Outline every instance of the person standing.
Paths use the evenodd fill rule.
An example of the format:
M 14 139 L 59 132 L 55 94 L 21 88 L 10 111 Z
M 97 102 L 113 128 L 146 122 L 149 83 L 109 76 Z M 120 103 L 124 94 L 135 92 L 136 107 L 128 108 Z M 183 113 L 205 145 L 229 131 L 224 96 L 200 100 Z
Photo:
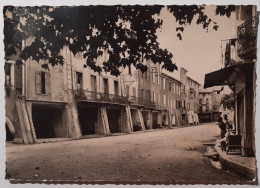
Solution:
M 233 127 L 231 127 L 233 126 L 229 123 L 227 114 L 224 114 L 223 116 L 224 122 L 226 125 L 226 129 L 229 131 L 231 131 Z
M 222 117 L 219 117 L 218 119 L 218 123 L 220 130 L 220 135 L 221 139 L 224 138 L 227 131 L 226 130 L 226 125 L 223 121 Z

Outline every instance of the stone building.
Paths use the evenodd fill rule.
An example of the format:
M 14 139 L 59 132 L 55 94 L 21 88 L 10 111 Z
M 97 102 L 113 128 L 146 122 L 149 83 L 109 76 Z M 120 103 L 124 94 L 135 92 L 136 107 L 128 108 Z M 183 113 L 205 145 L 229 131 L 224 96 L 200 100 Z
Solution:
M 182 117 L 182 123 L 183 125 L 188 124 L 190 125 L 199 123 L 198 114 L 197 115 L 198 110 L 199 94 L 199 89 L 201 85 L 195 80 L 188 76 L 187 75 L 188 71 L 182 67 L 180 70 L 180 80 L 182 84 L 181 89 L 181 101 L 182 107 L 181 111 Z
M 175 126 L 181 126 L 181 113 L 180 115 L 181 101 L 180 92 L 181 84 L 178 80 L 171 76 L 170 77 L 170 73 L 166 74 L 167 73 L 162 73 L 161 76 L 161 84 L 162 108 L 162 115 L 165 125 L 166 126 L 170 127 Z
M 14 142 L 19 143 L 33 143 L 42 138 L 67 137 L 76 138 L 80 138 L 80 131 L 78 125 L 78 119 L 77 119 L 75 102 L 73 97 L 73 93 L 69 89 L 67 83 L 67 66 L 59 66 L 49 67 L 49 69 L 42 68 L 42 65 L 48 62 L 29 60 L 25 62 L 19 61 L 18 55 L 17 57 L 5 57 L 6 83 L 5 87 L 6 91 L 6 115 L 7 131 L 15 129 L 13 133 L 14 137 Z M 34 39 L 29 39 L 23 42 L 23 47 L 32 42 Z
M 154 63 L 150 60 L 144 60 L 144 64 L 148 67 L 147 71 L 143 73 L 140 71 L 138 71 L 138 85 L 139 99 L 139 103 L 143 106 L 141 110 L 142 113 L 145 126 L 146 129 L 151 129 L 158 128 L 162 126 L 162 116 L 160 106 L 161 106 L 160 87 L 160 76 L 161 72 L 159 63 Z
M 206 74 L 204 86 L 206 88 L 219 85 L 228 85 L 233 90 L 235 97 L 235 126 L 236 134 L 241 135 L 242 139 L 241 143 L 242 147 L 242 155 L 247 156 L 254 155 L 255 151 L 255 113 L 256 71 L 256 52 L 258 20 L 258 16 L 256 16 L 256 6 L 249 5 L 247 6 L 236 6 L 236 32 L 233 33 L 234 37 L 228 41 L 230 45 L 226 45 L 224 67 L 217 71 Z M 232 59 L 230 47 L 233 46 L 237 55 L 232 57 L 240 57 L 236 59 Z
M 199 92 L 199 107 L 198 111 L 199 121 L 202 122 L 213 122 L 217 121 L 218 117 L 222 116 L 219 108 L 220 108 L 222 96 L 221 92 L 221 88 L 213 87 L 215 88 L 207 89 L 200 89 Z

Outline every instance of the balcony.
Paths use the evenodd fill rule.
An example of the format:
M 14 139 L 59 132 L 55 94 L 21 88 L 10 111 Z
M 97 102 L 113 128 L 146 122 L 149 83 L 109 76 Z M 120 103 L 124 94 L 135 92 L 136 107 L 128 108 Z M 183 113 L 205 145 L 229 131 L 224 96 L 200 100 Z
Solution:
M 256 54 L 257 36 L 257 21 L 255 15 L 252 19 L 247 21 L 239 26 L 238 26 L 237 30 L 238 42 L 237 51 L 238 49 L 238 56 L 243 59 L 248 59 L 253 60 L 251 59 L 256 59 Z
M 79 90 L 75 92 L 75 100 L 78 101 L 93 101 L 102 102 L 119 103 L 128 103 L 128 98 L 126 97 L 121 96 L 113 94 L 99 93 L 99 92 Z
M 137 101 L 137 104 L 147 107 L 153 108 L 157 107 L 155 102 L 153 102 L 149 100 L 145 100 L 141 98 L 137 98 L 136 103 Z
M 136 97 L 134 96 L 126 97 L 113 94 L 109 94 L 91 91 L 81 90 L 77 90 L 79 91 L 75 91 L 75 100 L 78 101 L 82 101 L 101 102 L 115 103 L 126 104 L 141 105 L 145 107 L 152 108 L 153 108 L 157 107 L 156 103 L 149 100 L 144 100 L 141 98 Z

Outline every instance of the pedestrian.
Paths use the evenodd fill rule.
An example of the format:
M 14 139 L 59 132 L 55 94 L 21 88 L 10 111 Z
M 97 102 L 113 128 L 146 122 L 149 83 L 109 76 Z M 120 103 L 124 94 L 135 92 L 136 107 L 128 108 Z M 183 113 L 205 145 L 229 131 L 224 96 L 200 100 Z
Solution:
M 218 123 L 220 130 L 220 135 L 221 139 L 224 138 L 227 131 L 226 130 L 226 125 L 223 121 L 223 118 L 221 117 L 218 118 Z
M 227 131 L 231 131 L 233 129 L 232 124 L 229 123 L 228 119 L 227 114 L 224 114 L 223 117 L 224 121 L 223 121 L 226 125 L 226 127 Z

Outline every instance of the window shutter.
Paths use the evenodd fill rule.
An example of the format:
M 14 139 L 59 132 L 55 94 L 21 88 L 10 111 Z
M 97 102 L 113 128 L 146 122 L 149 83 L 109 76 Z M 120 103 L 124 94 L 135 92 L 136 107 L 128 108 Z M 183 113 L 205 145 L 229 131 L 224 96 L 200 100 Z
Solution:
M 35 90 L 36 94 L 40 94 L 41 92 L 41 72 L 37 71 L 35 73 Z
M 15 76 L 14 74 L 15 79 L 15 83 L 14 84 L 15 88 L 20 89 L 22 89 L 22 65 L 17 65 L 15 64 L 14 68 L 14 72 Z
M 49 73 L 45 73 L 45 82 L 46 94 L 51 95 L 51 74 Z
M 129 97 L 129 85 L 126 85 L 126 96 Z

